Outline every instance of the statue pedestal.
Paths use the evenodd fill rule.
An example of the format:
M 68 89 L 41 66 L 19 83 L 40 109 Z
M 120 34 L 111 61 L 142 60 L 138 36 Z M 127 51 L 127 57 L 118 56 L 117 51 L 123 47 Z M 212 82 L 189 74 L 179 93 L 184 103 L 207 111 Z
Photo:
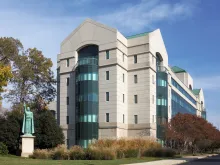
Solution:
M 21 157 L 29 157 L 29 155 L 33 154 L 34 148 L 34 140 L 35 136 L 29 135 L 31 136 L 25 135 L 23 135 L 21 136 L 22 140 L 22 150 Z

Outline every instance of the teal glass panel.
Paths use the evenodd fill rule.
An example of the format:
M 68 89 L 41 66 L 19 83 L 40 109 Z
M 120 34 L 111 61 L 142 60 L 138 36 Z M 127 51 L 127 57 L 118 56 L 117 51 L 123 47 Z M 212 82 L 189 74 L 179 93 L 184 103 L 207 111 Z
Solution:
M 80 145 L 85 148 L 86 148 L 91 140 L 92 139 L 98 139 L 98 98 L 99 98 L 98 93 L 98 56 L 99 52 L 98 50 L 98 46 L 94 45 L 90 45 L 85 47 L 78 51 L 78 61 L 77 66 L 75 70 L 76 80 L 76 85 L 75 89 L 76 89 L 75 95 L 76 101 L 76 114 L 75 112 L 76 120 L 76 144 Z

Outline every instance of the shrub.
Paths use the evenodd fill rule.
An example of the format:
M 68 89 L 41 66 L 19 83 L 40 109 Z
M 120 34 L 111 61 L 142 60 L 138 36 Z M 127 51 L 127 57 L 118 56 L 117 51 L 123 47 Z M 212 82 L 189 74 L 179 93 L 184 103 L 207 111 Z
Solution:
M 152 148 L 154 149 L 149 149 L 145 151 L 144 150 L 143 156 L 150 157 L 173 157 L 175 155 L 175 151 L 171 149 L 167 148 Z
M 90 160 L 112 160 L 116 159 L 117 155 L 116 157 L 116 153 L 113 149 L 109 148 L 104 148 L 92 147 L 88 147 L 90 148 L 86 149 L 86 158 Z
M 55 148 L 53 149 L 55 150 L 53 150 L 51 155 L 52 159 L 57 160 L 68 160 L 69 158 L 69 154 L 67 149 L 65 145 L 59 145 Z
M 4 143 L 0 142 L 0 155 L 7 155 L 8 153 L 9 152 L 7 147 Z
M 124 150 L 124 157 L 127 158 L 135 158 L 140 157 L 139 150 L 140 149 L 128 149 Z
M 51 157 L 51 151 L 46 149 L 36 149 L 36 151 L 35 149 L 33 153 L 30 157 L 30 158 L 37 159 L 50 159 Z
M 69 158 L 72 160 L 82 160 L 86 159 L 86 155 L 82 147 L 78 146 L 74 146 L 70 148 L 69 153 Z

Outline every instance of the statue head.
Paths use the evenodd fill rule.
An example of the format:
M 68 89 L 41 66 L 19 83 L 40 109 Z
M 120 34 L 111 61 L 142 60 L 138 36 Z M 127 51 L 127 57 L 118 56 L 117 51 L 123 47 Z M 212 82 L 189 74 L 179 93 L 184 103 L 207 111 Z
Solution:
M 30 111 L 30 107 L 27 107 L 27 111 Z

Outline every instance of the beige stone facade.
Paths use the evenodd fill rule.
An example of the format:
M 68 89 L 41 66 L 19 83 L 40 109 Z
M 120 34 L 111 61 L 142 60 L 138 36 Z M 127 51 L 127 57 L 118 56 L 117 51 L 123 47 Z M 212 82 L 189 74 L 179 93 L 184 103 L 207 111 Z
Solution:
M 90 19 L 86 19 L 83 23 L 70 34 L 61 44 L 61 48 L 60 53 L 57 58 L 58 66 L 58 76 L 57 117 L 58 123 L 62 126 L 67 142 L 70 146 L 75 144 L 75 87 L 75 69 L 78 59 L 78 50 L 87 45 L 97 45 L 99 48 L 99 97 L 99 112 L 98 116 L 99 128 L 99 138 L 115 138 L 128 137 L 151 136 L 156 138 L 157 98 L 157 79 L 156 54 L 158 51 L 163 59 L 162 64 L 168 75 L 168 97 L 167 101 L 168 113 L 168 117 L 170 120 L 172 111 L 171 90 L 173 90 L 199 111 L 202 111 L 201 106 L 195 105 L 172 85 L 171 81 L 171 77 L 177 81 L 189 94 L 194 99 L 198 102 L 204 101 L 203 91 L 196 97 L 188 87 L 191 83 L 193 88 L 193 81 L 190 75 L 175 74 L 168 65 L 168 55 L 159 29 L 152 32 L 129 37 L 125 37 L 115 29 L 96 22 Z M 106 92 L 109 92 L 109 96 L 110 100 L 106 102 Z M 106 80 L 106 71 L 109 71 L 109 80 Z M 106 122 L 106 113 L 109 113 L 109 122 Z M 109 59 L 106 59 L 106 51 L 109 51 Z M 137 103 L 135 103 L 134 96 L 137 96 Z M 69 99 L 69 103 L 67 106 L 67 96 Z M 137 123 L 135 123 L 135 116 L 137 116 Z M 67 78 L 70 84 L 67 86 Z M 137 82 L 134 81 L 136 75 Z M 135 63 L 135 57 L 137 61 Z

